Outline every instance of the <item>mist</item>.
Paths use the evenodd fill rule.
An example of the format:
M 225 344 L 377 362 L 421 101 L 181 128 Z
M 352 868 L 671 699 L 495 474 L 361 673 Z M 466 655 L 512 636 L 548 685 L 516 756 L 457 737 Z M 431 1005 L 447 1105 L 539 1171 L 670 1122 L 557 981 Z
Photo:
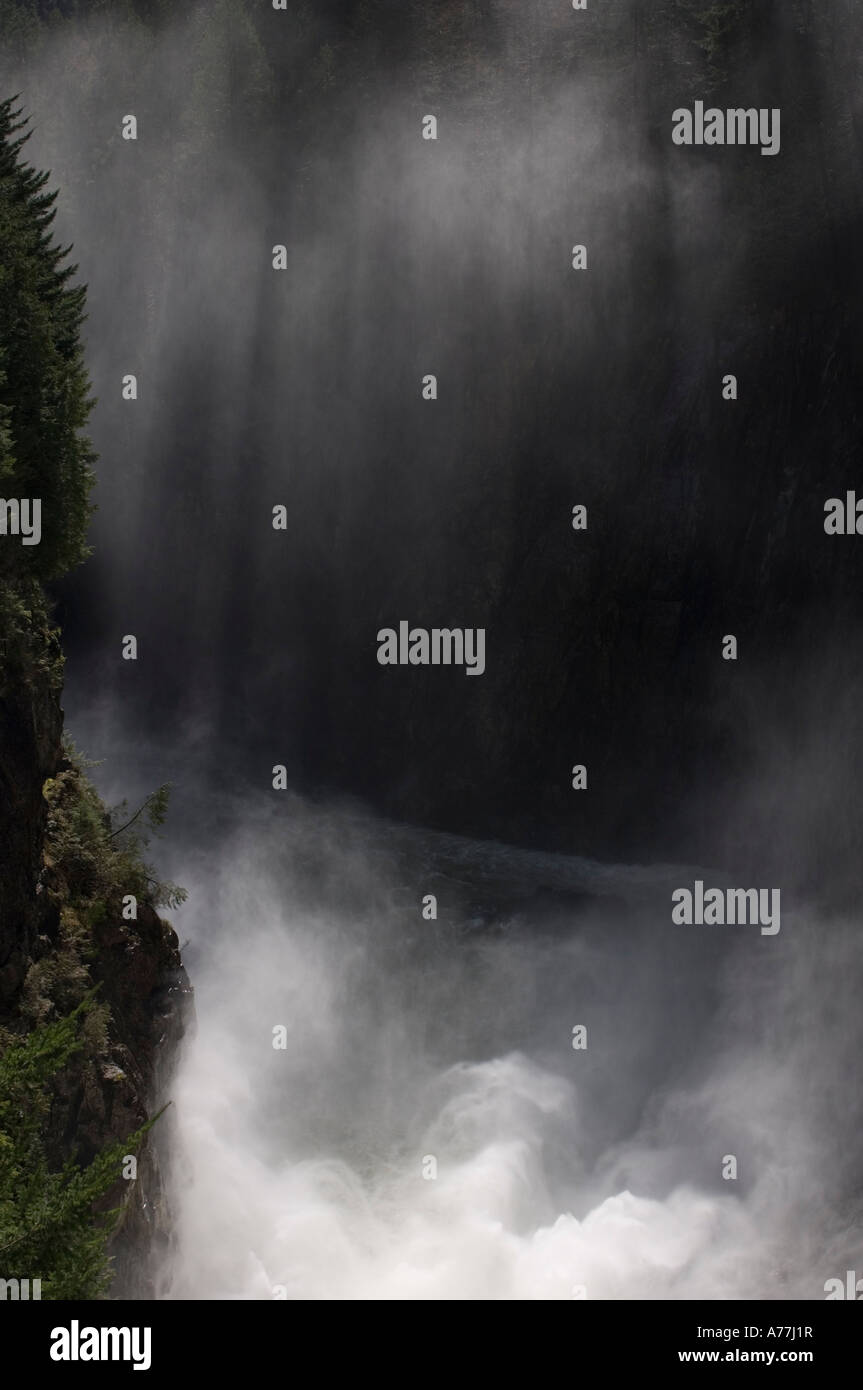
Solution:
M 582 18 L 530 5 L 448 6 L 444 37 L 414 5 L 367 33 L 351 6 L 298 6 L 291 18 L 227 5 L 187 6 L 155 27 L 79 15 L 2 73 L 34 119 L 28 156 L 59 188 L 57 227 L 88 287 L 92 436 L 100 456 L 90 561 L 56 594 L 67 654 L 66 723 L 109 803 L 175 784 L 158 870 L 190 890 L 173 919 L 196 990 L 197 1031 L 185 1044 L 159 1144 L 173 1232 L 153 1271 L 159 1299 L 816 1299 L 860 1257 L 862 1104 L 853 1087 L 863 1036 L 859 942 L 860 560 L 823 536 L 823 499 L 855 484 L 860 328 L 844 301 L 859 276 L 853 43 L 861 25 L 838 0 L 805 26 L 796 5 L 748 27 L 735 52 L 735 103 L 784 108 L 782 154 L 678 152 L 670 143 L 670 112 L 720 81 L 687 31 L 663 32 L 633 3 Z M 457 671 L 381 670 L 375 633 L 400 621 L 487 629 L 487 671 L 474 682 Z M 696 880 L 782 888 L 782 930 L 673 924 L 671 892 Z M 737 633 L 746 660 L 726 667 L 717 655 L 724 633 Z M 743 398 L 723 414 L 723 372 L 738 372 Z M 573 794 L 570 767 L 590 764 L 590 795 Z M 591 526 L 574 541 L 570 513 L 583 501 Z M 438 113 L 438 141 L 420 139 L 425 113 Z M 138 636 L 138 661 L 119 659 L 125 633 Z M 136 143 L 119 136 L 127 112 L 139 119 Z M 121 399 L 124 374 L 137 375 L 139 399 Z M 590 271 L 573 272 L 573 246 L 584 244 Z M 438 377 L 439 400 L 422 399 L 425 374 Z M 285 766 L 290 791 L 273 790 L 274 767 Z
M 294 800 L 278 814 L 264 801 L 241 806 L 241 824 L 184 859 L 191 900 L 178 916 L 196 986 L 199 1025 L 174 1093 L 177 1135 L 171 1158 L 177 1217 L 174 1254 L 163 1270 L 159 1296 L 188 1298 L 415 1299 L 775 1299 L 823 1297 L 824 1280 L 852 1267 L 859 1240 L 859 1102 L 849 1084 L 860 1043 L 856 923 L 794 912 L 774 941 L 745 925 L 729 945 L 715 926 L 685 937 L 669 920 L 670 885 L 693 875 L 681 866 L 617 867 L 380 825 L 354 809 L 315 811 Z M 439 920 L 423 920 L 420 903 L 427 890 L 440 898 Z M 720 1179 L 726 1154 L 738 1156 L 738 1181 Z M 587 1026 L 587 1050 L 573 1050 L 573 1029 Z M 286 1028 L 285 1050 L 274 1050 L 272 1030 Z

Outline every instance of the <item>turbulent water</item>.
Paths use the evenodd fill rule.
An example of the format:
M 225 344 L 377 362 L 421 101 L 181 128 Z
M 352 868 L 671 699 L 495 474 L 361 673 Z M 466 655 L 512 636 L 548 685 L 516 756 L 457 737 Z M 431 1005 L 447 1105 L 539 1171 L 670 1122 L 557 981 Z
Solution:
M 830 953 L 815 918 L 788 915 L 775 939 L 748 927 L 720 930 L 671 924 L 670 888 L 693 880 L 693 869 L 613 867 L 412 831 L 370 820 L 355 810 L 324 811 L 289 797 L 236 807 L 238 818 L 183 855 L 191 901 L 177 917 L 196 984 L 199 1024 L 179 1070 L 170 1163 L 176 1238 L 160 1276 L 160 1297 L 237 1299 L 550 1299 L 823 1298 L 823 1281 L 853 1265 L 852 1173 L 857 1119 L 843 1088 L 841 1065 L 860 1045 L 850 1031 L 852 924 L 832 923 Z M 429 892 L 438 898 L 438 920 L 424 920 L 421 900 Z M 724 1157 L 737 1156 L 738 1180 L 722 1180 Z M 587 1027 L 587 1049 L 572 1047 L 576 1026 Z M 286 1046 L 272 1045 L 280 1024 Z

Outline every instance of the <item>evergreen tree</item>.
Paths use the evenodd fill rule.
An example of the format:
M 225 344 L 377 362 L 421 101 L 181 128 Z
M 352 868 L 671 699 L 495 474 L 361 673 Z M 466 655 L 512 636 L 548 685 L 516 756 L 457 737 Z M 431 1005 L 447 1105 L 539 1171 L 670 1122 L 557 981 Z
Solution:
M 49 175 L 35 171 L 24 162 L 21 151 L 30 135 L 13 98 L 0 102 L 0 497 L 41 499 L 42 537 L 39 545 L 23 546 L 17 537 L 0 537 L 0 578 L 32 577 L 44 581 L 56 578 L 85 558 L 94 454 L 82 432 L 92 406 L 80 335 L 84 317 L 85 287 L 69 285 L 77 267 L 63 264 L 69 250 L 54 243 L 51 234 L 56 193 L 45 191 Z
M 94 1299 L 105 1293 L 111 1276 L 105 1244 L 118 1214 L 116 1209 L 94 1218 L 92 1205 L 113 1187 L 121 1176 L 123 1157 L 135 1151 L 158 1115 L 125 1140 L 109 1147 L 84 1169 L 69 1161 L 60 1171 L 53 1171 L 45 1150 L 46 1121 L 54 1083 L 72 1057 L 84 1047 L 82 1028 L 95 1000 L 93 990 L 70 1014 L 34 1030 L 24 1038 L 0 1042 L 0 1269 L 3 1277 L 40 1279 L 42 1299 Z

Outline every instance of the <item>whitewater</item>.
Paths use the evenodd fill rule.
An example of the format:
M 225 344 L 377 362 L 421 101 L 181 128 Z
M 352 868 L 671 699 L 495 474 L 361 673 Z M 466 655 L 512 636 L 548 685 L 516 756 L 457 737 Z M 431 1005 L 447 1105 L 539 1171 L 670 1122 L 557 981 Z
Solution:
M 836 1141 L 853 1122 L 834 1069 L 856 1044 L 849 1028 L 853 923 L 831 924 L 829 952 L 811 914 L 791 913 L 776 939 L 671 923 L 670 887 L 695 872 L 683 866 L 614 866 L 386 824 L 354 808 L 315 808 L 290 797 L 244 802 L 181 856 L 191 897 L 176 919 L 196 988 L 198 1025 L 184 1046 L 162 1144 L 174 1234 L 156 1285 L 160 1298 L 310 1300 L 824 1298 L 823 1283 L 852 1257 L 858 1211 L 836 1155 Z M 738 1161 L 736 1181 L 721 1176 L 729 1154 Z M 438 901 L 436 921 L 422 916 L 430 894 Z M 580 1025 L 588 1046 L 572 1045 Z

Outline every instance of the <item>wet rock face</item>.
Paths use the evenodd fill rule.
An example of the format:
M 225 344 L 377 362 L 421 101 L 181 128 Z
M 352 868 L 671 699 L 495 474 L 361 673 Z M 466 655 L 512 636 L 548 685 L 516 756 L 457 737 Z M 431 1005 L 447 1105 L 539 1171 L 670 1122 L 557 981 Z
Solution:
M 118 1046 L 127 1053 L 132 1075 L 136 1072 L 147 1083 L 153 1082 L 165 1056 L 173 1051 L 183 1034 L 187 1007 L 191 993 L 188 978 L 182 964 L 176 932 L 147 903 L 140 903 L 136 923 L 107 920 L 95 931 L 97 957 L 91 973 L 103 985 L 99 996 L 109 1004 Z
M 150 906 L 141 903 L 137 923 L 106 922 L 96 934 L 96 955 L 91 968 L 92 978 L 101 985 L 100 998 L 111 1007 L 107 1049 L 97 1062 L 67 1073 L 58 1084 L 52 1119 L 51 1149 L 58 1163 L 71 1156 L 84 1165 L 108 1146 L 126 1139 L 168 1100 L 180 1042 L 193 1019 L 193 993 L 179 954 L 177 934 Z M 168 1110 L 138 1153 L 136 1181 L 119 1180 L 98 1205 L 103 1212 L 122 1207 L 123 1213 L 109 1247 L 113 1262 L 112 1298 L 146 1298 L 154 1296 L 152 1272 L 156 1252 L 169 1243 L 170 1223 L 158 1153 L 170 1123 Z
M 177 934 L 149 905 L 141 903 L 136 922 L 119 923 L 109 918 L 95 932 L 96 955 L 91 967 L 92 979 L 100 985 L 100 999 L 110 1007 L 109 1046 L 101 1060 L 61 1083 L 53 1119 L 53 1148 L 58 1161 L 70 1155 L 87 1164 L 103 1149 L 133 1133 L 168 1099 L 180 1041 L 193 1019 L 193 993 L 180 956 Z M 158 1153 L 170 1121 L 170 1110 L 158 1122 L 159 1132 L 148 1137 L 138 1154 L 135 1182 L 120 1179 L 98 1205 L 105 1212 L 122 1206 L 123 1213 L 109 1247 L 113 1262 L 112 1298 L 150 1298 L 154 1293 L 152 1272 L 157 1251 L 166 1246 L 170 1235 L 170 1214 L 165 1199 Z
M 167 1101 L 181 1040 L 194 1018 L 192 990 L 180 956 L 178 939 L 172 927 L 146 904 L 140 904 L 134 935 L 125 936 L 115 923 L 107 923 L 99 935 L 99 955 L 93 973 L 102 983 L 102 993 L 111 1010 L 117 1041 L 112 1051 L 113 1062 L 103 1066 L 92 1112 L 82 1111 L 78 1128 L 79 1141 L 93 1137 L 94 1151 L 109 1142 L 121 1139 Z M 106 1209 L 124 1203 L 125 1211 L 109 1249 L 114 1261 L 113 1297 L 153 1298 L 153 1270 L 159 1251 L 166 1247 L 170 1238 L 170 1212 L 166 1204 L 159 1154 L 172 1119 L 170 1110 L 158 1121 L 158 1132 L 151 1135 L 140 1155 L 135 1183 L 120 1181 L 105 1198 Z
M 137 921 L 124 921 L 110 909 L 93 926 L 87 973 L 109 1011 L 105 1044 L 97 1057 L 70 1065 L 56 1081 L 47 1149 L 58 1166 L 70 1158 L 85 1164 L 100 1152 L 138 1129 L 167 1097 L 178 1046 L 192 1015 L 192 991 L 181 959 L 176 932 L 145 902 L 139 902 Z M 26 1005 L 28 971 L 59 961 L 64 949 L 60 924 L 65 882 L 44 856 L 48 810 L 42 787 L 66 765 L 61 742 L 63 723 L 56 666 L 8 661 L 0 678 L 0 1025 L 16 1030 L 33 1026 Z M 125 1208 L 111 1245 L 114 1267 L 113 1297 L 151 1297 L 150 1258 L 157 1245 L 168 1240 L 169 1219 L 154 1138 L 149 1136 L 138 1155 L 137 1181 L 119 1181 L 101 1203 L 102 1209 Z

